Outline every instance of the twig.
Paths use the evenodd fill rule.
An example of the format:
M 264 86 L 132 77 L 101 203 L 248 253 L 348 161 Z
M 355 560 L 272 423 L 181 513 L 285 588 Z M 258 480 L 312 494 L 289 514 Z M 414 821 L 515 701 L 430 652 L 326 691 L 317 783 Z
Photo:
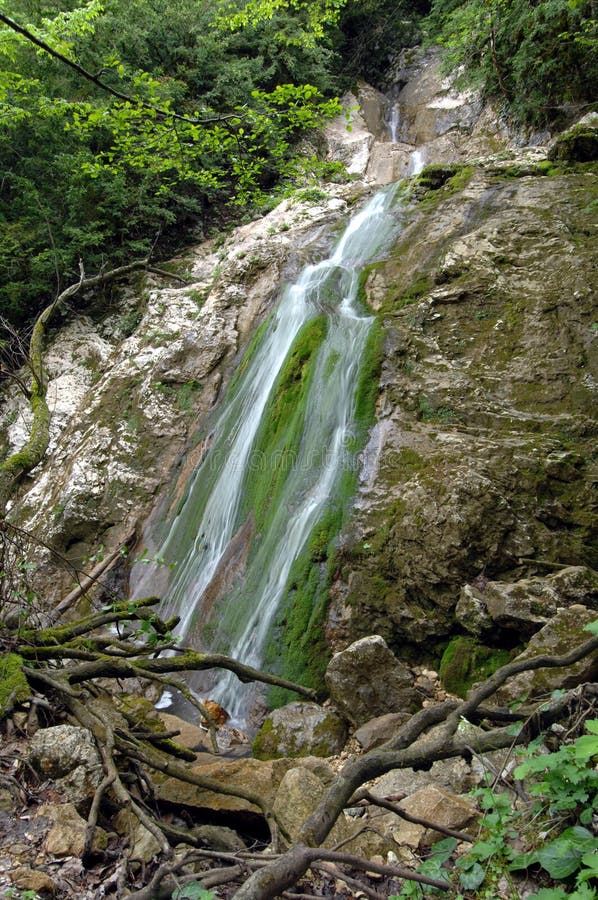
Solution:
M 357 803 L 361 801 L 365 801 L 370 804 L 378 806 L 391 812 L 408 822 L 419 825 L 465 842 L 473 843 L 474 839 L 468 834 L 413 815 L 409 813 L 397 805 L 392 803 L 385 799 L 377 797 L 364 788 L 355 794 L 350 804 Z
M 359 880 L 351 877 L 339 869 L 334 868 L 324 863 L 313 864 L 311 868 L 339 879 L 345 882 L 349 887 L 356 888 L 365 894 L 373 900 L 387 900 L 386 895 L 382 895 Z

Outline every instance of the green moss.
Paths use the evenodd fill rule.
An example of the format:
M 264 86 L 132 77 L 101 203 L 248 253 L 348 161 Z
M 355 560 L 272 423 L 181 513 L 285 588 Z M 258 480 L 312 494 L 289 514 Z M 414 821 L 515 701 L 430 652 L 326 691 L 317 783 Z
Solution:
M 441 680 L 445 688 L 458 696 L 465 697 L 467 693 L 474 683 L 482 681 L 488 677 L 500 667 L 509 661 L 511 655 L 509 651 L 491 648 L 478 643 L 474 638 L 459 636 L 450 641 L 442 657 L 439 672 Z
M 25 702 L 31 695 L 31 690 L 23 671 L 24 660 L 18 654 L 10 653 L 0 657 L 0 719 L 10 714 L 15 704 Z
M 318 689 L 323 685 L 324 675 L 330 656 L 327 646 L 324 631 L 330 586 L 337 567 L 337 536 L 345 520 L 357 483 L 357 469 L 352 465 L 343 472 L 336 487 L 334 497 L 324 514 L 313 528 L 304 549 L 292 566 L 286 597 L 282 604 L 266 652 L 266 664 L 285 677 Z M 364 447 L 374 418 L 382 356 L 382 329 L 377 321 L 371 329 L 364 351 L 355 397 L 354 435 L 347 449 L 356 456 Z M 272 708 L 282 705 L 296 698 L 290 692 L 274 687 L 267 697 Z
M 426 396 L 422 394 L 418 398 L 419 419 L 424 422 L 436 422 L 448 424 L 458 421 L 459 417 L 452 407 L 437 404 Z
M 263 461 L 263 474 L 252 471 L 245 487 L 245 498 L 246 514 L 252 510 L 258 532 L 265 526 L 276 507 L 303 431 L 307 399 L 314 372 L 317 353 L 327 334 L 327 320 L 324 315 L 308 321 L 300 330 L 276 383 L 254 442 L 253 457 L 256 462 Z
M 474 167 L 461 164 L 437 164 L 427 166 L 417 178 L 415 192 L 416 196 L 421 199 L 430 200 L 429 192 L 440 192 L 438 197 L 434 201 L 443 199 L 463 189 L 473 175 Z
M 272 736 L 274 728 L 271 718 L 266 718 L 262 725 L 255 736 L 252 745 L 252 754 L 254 758 L 265 761 L 275 758 L 271 750 L 272 740 Z
M 246 372 L 253 357 L 256 351 L 261 344 L 262 338 L 271 318 L 267 318 L 255 331 L 246 349 L 242 360 L 231 379 L 227 395 L 231 396 L 237 387 Z
M 354 450 L 361 450 L 365 444 L 370 428 L 374 422 L 376 401 L 378 397 L 380 374 L 383 358 L 383 346 L 384 330 L 377 319 L 370 329 L 364 349 L 356 390 L 354 419 L 355 427 L 355 433 Z

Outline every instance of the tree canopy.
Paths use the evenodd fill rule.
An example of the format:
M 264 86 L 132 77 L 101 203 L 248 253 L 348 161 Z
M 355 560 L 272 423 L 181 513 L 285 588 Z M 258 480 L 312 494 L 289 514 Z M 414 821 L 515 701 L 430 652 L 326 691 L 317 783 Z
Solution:
M 449 67 L 462 69 L 464 79 L 481 87 L 486 96 L 498 96 L 517 121 L 542 126 L 573 110 L 585 110 L 589 85 L 597 78 L 596 34 L 591 0 L 432 0 L 220 0 L 85 0 L 0 0 L 0 314 L 18 326 L 32 319 L 47 302 L 77 278 L 80 258 L 90 273 L 127 263 L 156 247 L 164 257 L 226 221 L 265 208 L 279 191 L 326 168 L 320 159 L 303 157 L 296 152 L 300 138 L 340 109 L 336 97 L 360 75 L 382 86 L 390 61 L 421 34 L 444 45 Z

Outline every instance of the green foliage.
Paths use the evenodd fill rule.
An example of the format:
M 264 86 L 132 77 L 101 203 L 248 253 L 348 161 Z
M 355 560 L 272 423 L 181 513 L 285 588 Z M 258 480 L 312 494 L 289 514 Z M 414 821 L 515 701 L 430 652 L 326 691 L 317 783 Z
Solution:
M 427 858 L 418 869 L 418 873 L 436 879 L 446 878 L 447 872 L 444 865 L 451 857 L 457 845 L 456 838 L 447 838 L 433 845 Z M 415 882 L 405 881 L 404 887 L 399 895 L 390 896 L 389 900 L 421 900 L 426 896 L 443 896 L 444 892 L 428 886 L 424 889 Z
M 520 895 L 515 879 L 517 873 L 525 869 L 541 883 L 549 879 L 554 883 L 529 896 L 531 900 L 595 900 L 597 893 L 592 884 L 598 876 L 598 839 L 591 829 L 593 817 L 598 809 L 598 772 L 594 765 L 598 755 L 598 720 L 587 720 L 585 726 L 588 733 L 552 752 L 545 752 L 539 739 L 521 751 L 521 760 L 514 772 L 515 779 L 523 783 L 524 792 L 532 798 L 527 805 L 514 804 L 509 793 L 498 793 L 491 787 L 481 787 L 472 792 L 482 812 L 478 839 L 461 855 L 453 856 L 456 842 L 440 841 L 418 871 L 436 877 L 443 877 L 453 883 L 457 900 L 463 900 L 464 894 L 477 900 L 493 900 L 498 896 L 516 900 Z M 398 897 L 419 900 L 437 893 L 435 889 L 408 883 Z
M 172 896 L 173 900 L 215 900 L 215 896 L 212 891 L 207 891 L 201 887 L 198 881 L 181 887 L 176 888 Z
M 582 104 L 589 99 L 589 87 L 598 80 L 598 41 L 592 0 L 542 0 L 532 3 L 523 3 L 516 0 L 433 0 L 432 11 L 427 27 L 446 49 L 445 66 L 450 72 L 463 65 L 465 80 L 481 87 L 487 95 L 502 97 L 507 103 L 510 112 L 520 121 L 540 126 L 555 120 L 566 110 L 567 105 Z
M 340 20 L 337 47 L 343 61 L 343 72 L 348 82 L 356 77 L 363 77 L 377 85 L 381 85 L 386 77 L 389 64 L 402 48 L 412 46 L 417 42 L 419 21 L 429 8 L 429 0 L 355 0 L 344 7 Z
M 88 271 L 100 269 L 108 255 L 112 266 L 148 252 L 159 235 L 159 251 L 167 255 L 183 230 L 196 240 L 205 223 L 228 207 L 231 216 L 235 206 L 262 203 L 277 183 L 296 177 L 298 170 L 293 146 L 299 137 L 339 110 L 338 102 L 323 93 L 332 91 L 331 52 L 324 43 L 300 40 L 301 29 L 318 21 L 316 4 L 298 4 L 235 27 L 217 25 L 222 5 L 183 0 L 175 5 L 167 0 L 112 0 L 104 5 L 94 0 L 78 8 L 69 3 L 31 5 L 23 0 L 11 4 L 11 13 L 37 37 L 90 72 L 102 72 L 102 81 L 131 99 L 125 100 L 110 96 L 5 26 L 0 26 L 0 164 L 4 173 L 0 191 L 0 312 L 18 325 L 46 304 L 49 293 L 77 278 L 80 258 Z M 322 3 L 323 26 L 335 4 Z

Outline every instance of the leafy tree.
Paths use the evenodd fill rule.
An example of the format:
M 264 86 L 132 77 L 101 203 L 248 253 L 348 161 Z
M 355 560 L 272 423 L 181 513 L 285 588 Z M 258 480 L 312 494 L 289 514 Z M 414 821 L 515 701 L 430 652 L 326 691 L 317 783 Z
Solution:
M 299 136 L 339 110 L 338 103 L 323 94 L 332 86 L 328 76 L 329 48 L 318 51 L 313 38 L 313 12 L 298 4 L 297 19 L 288 12 L 276 12 L 236 32 L 227 20 L 217 26 L 215 5 L 184 0 L 176 5 L 162 0 L 105 0 L 91 0 L 81 7 L 64 1 L 49 17 L 47 4 L 20 0 L 10 12 L 22 15 L 18 24 L 0 8 L 0 143 L 0 163 L 6 175 L 0 187 L 0 221 L 4 227 L 0 243 L 0 312 L 17 323 L 44 307 L 53 282 L 58 290 L 76 276 L 79 258 L 84 258 L 88 270 L 99 268 L 107 256 L 111 265 L 126 263 L 133 254 L 146 254 L 160 234 L 164 253 L 172 251 L 176 233 L 191 225 L 194 236 L 225 207 L 258 202 L 281 179 L 292 177 L 295 167 L 293 146 Z
M 489 96 L 501 96 L 516 119 L 534 126 L 543 126 L 573 111 L 586 109 L 589 87 L 598 80 L 598 41 L 592 0 L 479 0 L 434 0 L 428 26 L 447 50 L 445 58 L 447 69 L 464 68 L 465 79 L 478 85 Z

